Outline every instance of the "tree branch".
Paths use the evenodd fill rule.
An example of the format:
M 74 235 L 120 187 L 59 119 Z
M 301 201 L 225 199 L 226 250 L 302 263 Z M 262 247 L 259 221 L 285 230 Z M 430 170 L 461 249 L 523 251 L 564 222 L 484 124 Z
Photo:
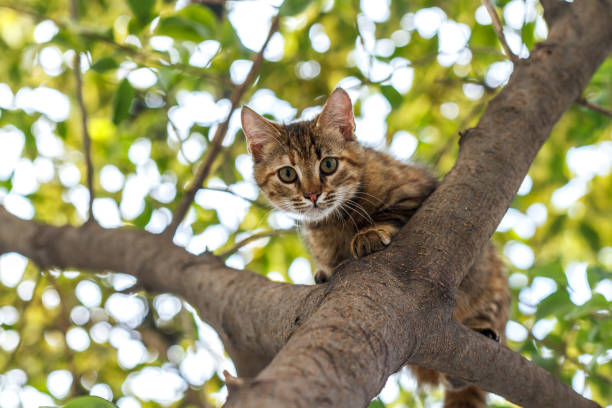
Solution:
M 612 110 L 604 108 L 595 104 L 589 102 L 585 99 L 584 98 L 580 98 L 575 102 L 578 104 L 588 108 L 596 112 L 612 117 Z
M 292 229 L 265 231 L 251 235 L 244 239 L 237 242 L 233 246 L 226 250 L 216 255 L 221 258 L 225 258 L 232 254 L 236 252 L 241 248 L 247 245 L 252 242 L 260 239 L 269 237 L 295 233 L 296 229 L 292 228 Z
M 88 118 L 83 96 L 83 92 L 81 68 L 81 60 L 80 51 L 76 49 L 73 61 L 73 68 L 76 85 L 76 98 L 80 110 L 81 116 L 82 137 L 83 141 L 83 148 L 86 161 L 87 175 L 86 175 L 88 191 L 89 191 L 88 218 L 87 222 L 94 221 L 93 210 L 93 202 L 95 197 L 93 180 L 94 174 L 94 170 L 91 155 L 91 140 L 88 129 Z M 79 17 L 78 4 L 78 0 L 71 0 L 70 5 L 70 12 L 72 20 L 76 23 Z
M 231 107 L 227 116 L 226 120 L 217 127 L 215 135 L 209 147 L 208 154 L 198 169 L 194 178 L 178 206 L 174 212 L 172 221 L 163 233 L 164 236 L 172 238 L 181 222 L 186 214 L 196 194 L 211 171 L 212 165 L 215 159 L 220 152 L 222 147 L 222 143 L 226 135 L 230 119 L 233 113 L 238 107 L 243 96 L 257 77 L 260 68 L 263 61 L 263 55 L 273 35 L 278 30 L 280 15 L 276 15 L 272 20 L 268 35 L 259 52 L 254 56 L 251 68 L 243 83 L 235 88 L 230 97 Z
M 487 10 L 492 20 L 492 24 L 497 35 L 504 49 L 506 55 L 515 65 L 518 64 L 519 60 L 518 56 L 512 52 L 506 40 L 501 23 L 497 14 L 494 8 L 490 2 L 490 0 L 482 0 L 483 4 Z
M 540 0 L 544 10 L 544 18 L 550 28 L 563 14 L 570 11 L 570 6 L 563 0 Z

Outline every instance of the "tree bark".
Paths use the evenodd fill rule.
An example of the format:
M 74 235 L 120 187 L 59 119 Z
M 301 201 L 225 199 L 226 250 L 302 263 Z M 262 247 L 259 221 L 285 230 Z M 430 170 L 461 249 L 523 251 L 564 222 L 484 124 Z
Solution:
M 230 381 L 227 407 L 364 407 L 379 392 L 389 375 L 408 363 L 421 365 L 460 377 L 525 407 L 597 407 L 543 370 L 507 348 L 470 331 L 452 320 L 454 293 L 478 251 L 485 245 L 510 203 L 535 156 L 561 114 L 580 96 L 590 77 L 612 49 L 612 0 L 585 0 L 562 4 L 548 0 L 546 16 L 551 26 L 548 40 L 537 45 L 528 60 L 521 60 L 504 90 L 492 100 L 477 127 L 462 134 L 458 161 L 442 183 L 386 250 L 341 265 L 328 284 L 309 286 L 275 283 L 253 273 L 231 269 L 209 253 L 197 257 L 148 232 L 125 229 L 107 230 L 90 223 L 82 227 L 56 227 L 18 219 L 0 207 L 0 253 L 17 251 L 42 266 L 121 271 L 135 275 L 148 291 L 177 293 L 194 305 L 204 319 L 218 331 L 242 378 Z

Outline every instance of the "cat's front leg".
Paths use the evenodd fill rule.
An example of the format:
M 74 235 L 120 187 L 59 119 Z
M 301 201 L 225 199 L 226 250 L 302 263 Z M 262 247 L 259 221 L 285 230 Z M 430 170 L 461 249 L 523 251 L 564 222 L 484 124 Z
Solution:
M 383 249 L 390 244 L 392 236 L 400 229 L 392 224 L 381 223 L 362 229 L 352 238 L 351 245 L 351 253 L 355 259 Z

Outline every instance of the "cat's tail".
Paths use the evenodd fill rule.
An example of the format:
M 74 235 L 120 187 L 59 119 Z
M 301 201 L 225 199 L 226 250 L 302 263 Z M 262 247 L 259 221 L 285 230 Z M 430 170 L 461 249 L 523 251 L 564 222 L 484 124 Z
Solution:
M 446 389 L 443 408 L 484 408 L 488 407 L 486 399 L 487 393 L 476 386 L 469 386 L 459 389 Z
M 464 383 L 459 386 L 461 388 L 453 388 L 453 383 L 459 383 L 451 379 L 445 378 L 446 376 L 434 370 L 418 366 L 409 366 L 420 386 L 428 385 L 435 386 L 441 384 L 445 384 L 445 396 L 443 408 L 484 408 L 488 407 L 487 402 L 487 393 L 476 386 L 471 385 L 461 387 Z

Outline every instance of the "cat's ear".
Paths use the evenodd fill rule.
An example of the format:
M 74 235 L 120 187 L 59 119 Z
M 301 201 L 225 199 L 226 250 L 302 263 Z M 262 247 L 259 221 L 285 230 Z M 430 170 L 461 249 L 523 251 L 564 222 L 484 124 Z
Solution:
M 352 104 L 349 95 L 341 88 L 336 88 L 331 94 L 318 118 L 317 125 L 323 129 L 335 128 L 339 130 L 346 141 L 354 140 L 354 131 L 355 125 Z
M 267 143 L 274 140 L 278 132 L 276 125 L 261 116 L 247 106 L 243 106 L 241 110 L 241 118 L 242 128 L 246 137 L 249 149 L 255 161 L 261 160 L 263 152 L 263 146 Z

